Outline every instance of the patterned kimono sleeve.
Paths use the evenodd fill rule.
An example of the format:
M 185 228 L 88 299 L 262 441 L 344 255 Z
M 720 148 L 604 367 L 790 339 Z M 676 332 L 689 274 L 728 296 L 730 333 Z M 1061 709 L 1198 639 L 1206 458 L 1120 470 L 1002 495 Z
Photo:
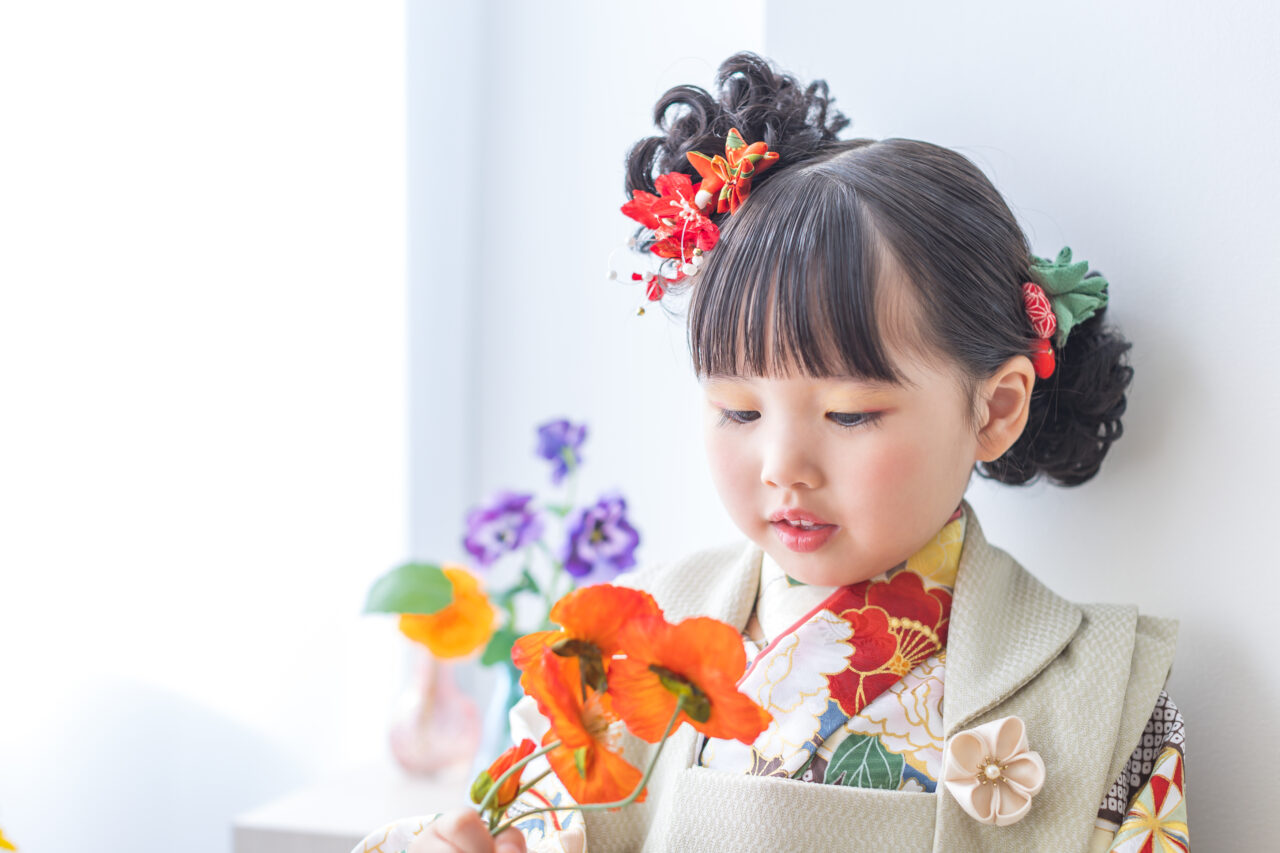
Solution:
M 1125 767 L 1102 800 L 1098 812 L 1092 850 L 1109 853 L 1144 850 L 1190 851 L 1187 819 L 1185 785 L 1185 728 L 1181 713 L 1166 692 L 1162 690 L 1138 745 L 1131 755 Z

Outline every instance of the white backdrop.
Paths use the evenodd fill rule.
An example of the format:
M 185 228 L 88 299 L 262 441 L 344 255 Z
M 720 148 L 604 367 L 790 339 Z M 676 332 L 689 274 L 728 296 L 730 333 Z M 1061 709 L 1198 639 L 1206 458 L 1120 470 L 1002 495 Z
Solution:
M 404 555 L 406 459 L 404 10 L 401 3 L 227 2 L 201 5 L 123 0 L 111 3 L 4 4 L 0 11 L 0 825 L 24 853 L 185 850 L 228 853 L 232 816 L 383 749 L 389 705 L 399 686 L 401 646 L 388 622 L 358 614 L 369 582 Z

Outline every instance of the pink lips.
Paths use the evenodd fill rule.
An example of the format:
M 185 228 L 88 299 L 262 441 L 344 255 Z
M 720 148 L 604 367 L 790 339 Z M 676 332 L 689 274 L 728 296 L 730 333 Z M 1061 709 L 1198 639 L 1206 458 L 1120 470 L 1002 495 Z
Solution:
M 789 549 L 796 552 L 805 553 L 815 551 L 824 545 L 839 528 L 835 525 L 826 523 L 812 513 L 796 508 L 775 511 L 770 517 L 771 525 L 779 540 Z M 820 526 L 807 530 L 790 523 L 803 521 Z
M 786 521 L 795 522 L 804 521 L 813 524 L 826 524 L 826 522 L 815 515 L 805 510 L 798 508 L 783 508 L 773 512 L 769 517 L 770 522 Z

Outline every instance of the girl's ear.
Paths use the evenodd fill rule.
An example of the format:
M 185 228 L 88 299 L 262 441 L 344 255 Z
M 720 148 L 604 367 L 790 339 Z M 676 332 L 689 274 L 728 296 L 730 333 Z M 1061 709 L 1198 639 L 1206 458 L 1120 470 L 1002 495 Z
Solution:
M 981 386 L 980 395 L 978 446 L 978 460 L 988 462 L 998 459 L 1013 445 L 1023 432 L 1028 419 L 1032 392 L 1036 378 L 1033 366 L 1028 356 L 1018 355 L 1009 359 Z

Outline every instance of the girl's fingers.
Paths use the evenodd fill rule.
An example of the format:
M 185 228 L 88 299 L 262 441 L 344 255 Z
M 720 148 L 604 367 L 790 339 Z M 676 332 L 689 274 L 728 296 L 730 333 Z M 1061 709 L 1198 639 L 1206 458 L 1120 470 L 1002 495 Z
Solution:
M 504 831 L 494 839 L 496 843 L 496 853 L 527 853 L 527 847 L 523 832 L 513 827 Z
M 475 811 L 460 810 L 445 814 L 427 826 L 426 831 L 417 836 L 406 853 L 494 853 L 495 845 L 486 825 Z M 521 835 L 520 846 L 514 850 L 524 851 L 523 838 Z

